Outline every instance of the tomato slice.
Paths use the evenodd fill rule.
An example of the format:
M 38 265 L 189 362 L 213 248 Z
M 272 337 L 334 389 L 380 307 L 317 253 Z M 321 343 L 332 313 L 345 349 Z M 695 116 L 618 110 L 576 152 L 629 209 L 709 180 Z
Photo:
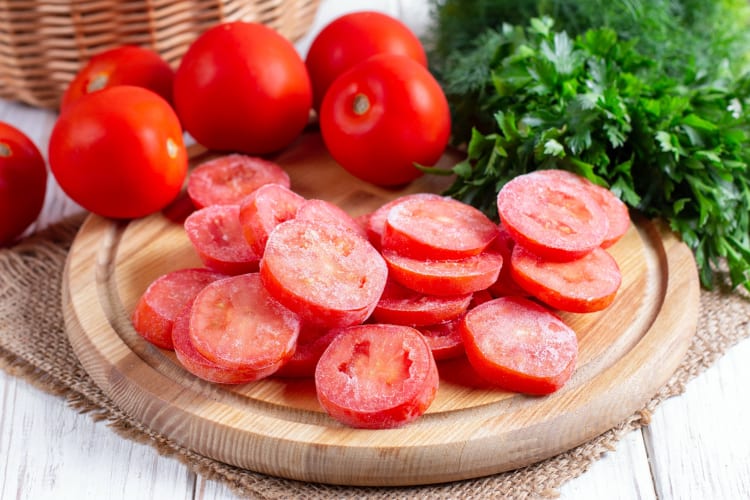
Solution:
M 227 276 L 204 268 L 188 268 L 170 272 L 160 276 L 152 282 L 138 300 L 131 316 L 131 321 L 136 331 L 144 338 L 158 347 L 173 350 L 172 330 L 175 319 L 182 309 L 206 286 L 212 282 Z
M 572 260 L 580 257 L 601 245 L 608 231 L 608 220 L 603 210 L 584 187 L 567 182 L 560 182 L 558 175 L 549 170 L 540 170 L 516 177 L 503 186 L 497 197 L 498 212 L 502 223 L 515 241 L 537 254 L 551 260 Z
M 333 224 L 339 224 L 357 233 L 364 238 L 368 237 L 363 227 L 352 217 L 348 213 L 338 206 L 328 201 L 320 199 L 308 199 L 299 208 L 295 218 L 302 220 L 316 221 Z
M 325 350 L 331 342 L 342 330 L 340 329 L 331 329 L 323 328 L 307 324 L 303 324 L 301 328 L 294 353 L 290 359 L 274 373 L 274 376 L 289 378 L 310 378 L 314 377 L 315 369 L 320 358 Z
M 448 296 L 430 295 L 415 291 L 405 287 L 394 280 L 388 280 L 382 295 L 372 314 L 372 318 L 377 322 L 413 326 L 431 325 L 456 318 L 466 311 L 472 299 L 472 293 Z
M 460 326 L 463 321 L 463 315 L 455 319 L 436 324 L 416 327 L 424 337 L 430 347 L 433 356 L 436 361 L 456 358 L 464 354 L 464 349 Z
M 390 276 L 405 287 L 429 295 L 439 295 L 446 296 L 468 294 L 485 289 L 497 281 L 503 262 L 502 254 L 492 249 L 488 249 L 480 254 L 462 259 L 452 260 L 423 260 L 407 257 L 390 250 L 383 250 L 382 255 L 388 265 Z
M 434 399 L 439 383 L 438 371 L 429 347 L 423 336 L 416 329 L 406 326 L 375 324 L 348 327 L 332 341 L 319 360 L 315 374 L 316 392 L 321 405 L 334 419 L 352 427 L 376 429 L 393 428 L 405 425 L 423 414 Z
M 375 307 L 385 286 L 388 272 L 387 266 L 378 251 L 365 239 L 358 234 L 339 225 L 293 219 L 281 224 L 270 234 L 260 266 L 260 272 L 266 287 L 275 298 L 300 315 L 306 322 L 330 328 L 347 326 L 363 322 Z
M 388 210 L 382 241 L 383 248 L 392 249 L 403 255 L 420 259 L 460 259 L 481 253 L 497 235 L 497 225 L 479 210 L 469 205 L 450 198 L 429 198 L 422 197 L 404 200 Z
M 261 186 L 270 183 L 280 184 L 286 187 L 290 187 L 290 180 L 288 175 L 279 165 L 261 158 L 237 154 L 230 154 L 209 160 L 197 166 L 188 177 L 187 192 L 197 209 L 218 204 L 240 204 L 243 198 Z
M 606 250 L 599 248 L 574 261 L 559 262 L 542 259 L 520 246 L 516 246 L 511 257 L 511 271 L 515 281 L 532 295 L 551 307 L 561 310 L 580 313 L 599 311 L 608 307 L 613 301 L 620 286 L 622 278 L 621 272 L 615 260 Z
M 626 233 L 630 226 L 630 217 L 627 205 L 608 189 L 598 185 L 581 176 L 569 171 L 555 169 L 548 171 L 550 175 L 559 177 L 560 182 L 570 182 L 581 186 L 585 188 L 602 209 L 608 220 L 608 231 L 600 247 L 607 248 L 615 244 Z
M 382 205 L 369 214 L 365 221 L 365 228 L 369 239 L 376 248 L 380 249 L 382 244 L 382 239 L 385 228 L 388 212 L 396 205 L 406 200 L 424 198 L 441 198 L 441 196 L 433 193 L 412 193 L 414 194 L 402 195 Z
M 190 341 L 201 355 L 223 368 L 254 372 L 257 378 L 268 376 L 274 372 L 290 358 L 294 350 L 300 328 L 300 318 L 272 298 L 265 289 L 258 273 L 249 273 L 216 281 L 205 287 L 196 297 L 191 312 L 189 330 Z
M 549 394 L 561 388 L 569 379 L 574 371 L 578 353 L 578 344 L 575 332 L 550 310 L 528 299 L 520 297 L 501 297 L 485 303 L 467 312 L 461 326 L 461 332 L 467 357 L 471 365 L 481 377 L 506 390 L 534 395 Z
M 497 237 L 491 244 L 492 248 L 498 251 L 503 257 L 504 264 L 501 269 L 497 281 L 490 286 L 487 290 L 493 297 L 508 296 L 529 296 L 529 293 L 516 283 L 512 275 L 510 265 L 512 252 L 515 245 L 515 241 L 501 223 Z
M 239 218 L 244 238 L 258 255 L 263 255 L 268 236 L 275 227 L 280 223 L 294 218 L 305 199 L 284 185 L 272 183 L 261 186 L 243 199 L 240 205 Z
M 176 317 L 172 331 L 172 340 L 176 356 L 181 365 L 190 373 L 206 381 L 223 384 L 241 384 L 257 380 L 257 372 L 253 370 L 247 370 L 227 369 L 217 365 L 206 358 L 195 349 L 189 337 L 189 326 L 192 307 L 192 301 Z
M 206 267 L 228 275 L 234 275 L 258 271 L 260 255 L 249 245 L 244 236 L 239 217 L 240 209 L 238 205 L 214 205 L 197 210 L 187 217 L 184 223 L 186 233 L 199 257 Z

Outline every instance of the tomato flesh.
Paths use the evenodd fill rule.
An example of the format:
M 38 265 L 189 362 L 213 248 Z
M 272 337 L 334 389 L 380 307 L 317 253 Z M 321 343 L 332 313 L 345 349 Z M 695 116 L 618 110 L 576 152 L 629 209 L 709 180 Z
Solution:
M 602 209 L 585 188 L 565 182 L 560 182 L 556 174 L 552 174 L 547 170 L 540 170 L 516 177 L 507 183 L 499 192 L 497 198 L 498 212 L 503 225 L 515 241 L 538 255 L 551 260 L 572 260 L 582 256 L 601 245 L 608 231 L 608 220 Z
M 384 260 L 373 246 L 358 234 L 335 224 L 328 224 L 294 219 L 281 224 L 270 234 L 259 269 L 265 285 L 273 296 L 310 323 L 333 328 L 361 323 L 370 315 L 384 289 L 388 271 Z
M 439 380 L 436 364 L 429 347 L 419 332 L 411 327 L 379 324 L 351 326 L 339 334 L 331 343 L 319 360 L 315 374 L 316 392 L 321 406 L 335 419 L 352 427 L 376 429 L 399 427 L 411 422 L 425 412 L 433 400 L 438 388 Z
M 250 273 L 223 279 L 209 284 L 196 297 L 191 312 L 189 330 L 190 340 L 198 352 L 212 362 L 226 369 L 236 369 L 255 373 L 256 379 L 271 375 L 292 356 L 300 328 L 300 318 L 272 298 L 265 289 L 258 273 Z
M 158 347 L 173 350 L 172 330 L 175 319 L 182 309 L 207 285 L 226 276 L 222 274 L 201 268 L 189 268 L 174 271 L 164 274 L 152 282 L 138 300 L 131 316 L 131 321 L 136 331 L 144 338 Z
M 265 184 L 276 183 L 288 188 L 290 184 L 289 176 L 280 166 L 274 163 L 260 158 L 238 154 L 230 154 L 209 160 L 197 166 L 188 177 L 187 192 L 197 209 L 216 204 L 240 204 L 246 196 Z
M 185 230 L 199 257 L 206 267 L 230 275 L 234 275 L 258 271 L 260 256 L 247 242 L 244 236 L 239 217 L 240 209 L 238 205 L 214 205 L 197 210 L 187 217 L 184 223 Z
M 377 322 L 414 326 L 430 325 L 456 318 L 466 311 L 472 299 L 472 294 L 449 296 L 429 295 L 406 288 L 393 280 L 388 280 L 382 295 L 372 314 L 372 318 Z
M 420 197 L 404 200 L 391 208 L 387 214 L 382 243 L 384 248 L 392 249 L 403 255 L 421 259 L 458 259 L 480 254 L 498 234 L 497 225 L 479 210 L 469 205 L 450 198 L 430 198 Z
M 565 311 L 581 313 L 600 311 L 608 307 L 614 300 L 622 280 L 621 272 L 616 262 L 606 250 L 598 248 L 578 259 L 564 262 L 550 261 L 540 258 L 522 247 L 518 246 L 513 251 L 510 268 L 514 280 L 530 294 L 554 308 Z
M 390 276 L 404 286 L 411 289 L 425 294 L 436 295 L 457 295 L 468 294 L 485 289 L 497 281 L 503 262 L 502 255 L 491 248 L 480 254 L 462 259 L 452 260 L 425 260 L 410 258 L 389 250 L 384 250 L 382 254 L 388 266 Z
M 435 360 L 439 361 L 456 358 L 464 354 L 464 350 L 463 341 L 461 335 L 460 326 L 463 321 L 463 316 L 455 319 L 432 325 L 420 326 L 417 328 L 424 337 L 428 344 Z
M 296 217 L 297 212 L 304 202 L 304 198 L 289 189 L 281 184 L 272 183 L 261 186 L 244 198 L 240 204 L 239 218 L 245 240 L 260 257 L 263 253 L 270 233 L 278 224 Z
M 503 297 L 486 302 L 467 312 L 460 329 L 467 357 L 472 366 L 479 375 L 501 388 L 511 391 L 534 395 L 549 394 L 561 388 L 573 373 L 578 353 L 578 344 L 575 332 L 550 310 L 528 299 L 519 297 Z

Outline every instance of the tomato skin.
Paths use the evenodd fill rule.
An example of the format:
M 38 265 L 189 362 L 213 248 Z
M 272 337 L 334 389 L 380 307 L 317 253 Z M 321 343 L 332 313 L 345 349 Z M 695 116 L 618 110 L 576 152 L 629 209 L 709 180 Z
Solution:
M 66 89 L 61 99 L 60 109 L 63 111 L 82 96 L 101 89 L 119 85 L 132 85 L 146 88 L 153 91 L 171 103 L 174 71 L 169 65 L 158 53 L 143 47 L 126 45 L 103 51 L 93 56 L 77 73 Z
M 336 79 L 327 92 L 320 109 L 320 129 L 326 146 L 334 159 L 345 169 L 358 178 L 376 185 L 388 187 L 403 185 L 423 175 L 413 164 L 434 165 L 444 153 L 450 134 L 450 113 L 446 98 L 440 86 L 426 68 L 408 57 L 388 54 L 374 56 L 349 70 Z
M 424 48 L 415 34 L 400 20 L 379 12 L 371 11 L 360 11 L 344 15 L 332 21 L 317 34 L 310 47 L 305 62 L 312 81 L 315 110 L 319 109 L 327 90 L 336 78 L 348 69 L 370 57 L 381 53 L 400 54 L 411 58 L 427 68 L 427 59 Z
M 72 199 L 91 212 L 110 218 L 134 218 L 144 216 L 162 209 L 179 194 L 186 176 L 188 159 L 178 118 L 168 103 L 152 91 L 135 86 L 116 86 L 84 96 L 60 114 L 51 134 L 49 145 L 49 161 L 51 170 L 61 187 Z
M 212 150 L 241 152 L 249 154 L 264 154 L 279 150 L 291 143 L 301 132 L 308 122 L 312 99 L 311 84 L 303 61 L 290 41 L 262 24 L 237 21 L 218 25 L 204 32 L 189 47 L 175 73 L 174 90 L 174 104 L 186 130 L 202 145 Z
M 5 214 L 0 221 L 0 246 L 5 246 L 14 242 L 37 218 L 42 210 L 46 193 L 47 172 L 45 162 L 39 150 L 26 134 L 8 123 L 0 122 L 0 213 Z

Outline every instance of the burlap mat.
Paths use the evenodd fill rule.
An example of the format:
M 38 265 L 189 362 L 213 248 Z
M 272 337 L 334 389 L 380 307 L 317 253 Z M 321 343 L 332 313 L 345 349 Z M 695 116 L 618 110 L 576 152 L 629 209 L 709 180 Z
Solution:
M 12 374 L 24 377 L 42 389 L 65 397 L 74 409 L 88 412 L 96 419 L 104 419 L 124 437 L 151 444 L 162 454 L 178 458 L 194 472 L 225 483 L 240 495 L 253 498 L 353 498 L 493 498 L 525 498 L 556 497 L 561 484 L 583 473 L 626 434 L 647 424 L 654 409 L 665 399 L 683 392 L 687 382 L 711 365 L 730 347 L 749 335 L 750 301 L 746 292 L 729 292 L 722 278 L 715 291 L 701 291 L 701 314 L 695 339 L 679 368 L 670 380 L 645 407 L 608 432 L 577 448 L 527 468 L 479 479 L 432 486 L 401 488 L 355 488 L 310 484 L 267 476 L 233 467 L 196 454 L 143 426 L 116 407 L 86 374 L 74 354 L 65 334 L 61 309 L 61 278 L 67 251 L 83 218 L 77 217 L 54 226 L 10 249 L 0 250 L 0 365 Z

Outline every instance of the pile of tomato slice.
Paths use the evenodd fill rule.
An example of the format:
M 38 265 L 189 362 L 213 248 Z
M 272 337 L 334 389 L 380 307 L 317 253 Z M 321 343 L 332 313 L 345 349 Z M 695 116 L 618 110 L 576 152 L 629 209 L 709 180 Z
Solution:
M 186 234 L 205 267 L 175 270 L 158 278 L 143 293 L 131 318 L 136 331 L 159 348 L 173 349 L 186 370 L 206 380 L 224 384 L 241 384 L 267 377 L 313 377 L 320 406 L 338 421 L 356 428 L 389 428 L 404 425 L 426 412 L 439 387 L 437 361 L 465 355 L 477 374 L 501 389 L 539 395 L 560 389 L 574 373 L 578 349 L 576 333 L 561 320 L 556 311 L 595 312 L 611 305 L 621 281 L 619 267 L 605 249 L 616 242 L 629 228 L 628 210 L 611 193 L 575 175 L 558 171 L 540 171 L 511 180 L 498 194 L 499 225 L 473 207 L 450 198 L 428 193 L 403 195 L 356 219 L 329 201 L 304 198 L 290 189 L 289 179 L 280 167 L 265 160 L 236 154 L 218 157 L 192 170 L 187 192 L 197 209 L 185 219 Z

